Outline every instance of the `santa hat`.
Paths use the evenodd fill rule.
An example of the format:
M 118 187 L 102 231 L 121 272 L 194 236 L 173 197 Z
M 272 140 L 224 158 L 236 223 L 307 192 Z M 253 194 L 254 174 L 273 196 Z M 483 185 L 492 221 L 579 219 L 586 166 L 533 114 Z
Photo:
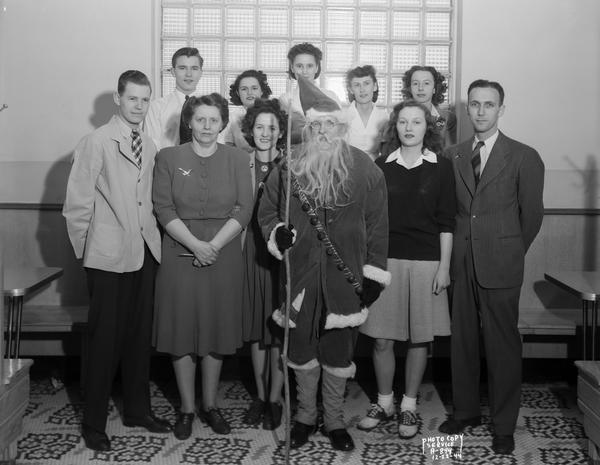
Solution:
M 341 122 L 346 122 L 346 113 L 335 100 L 327 95 L 313 83 L 301 76 L 297 76 L 299 91 L 299 95 L 302 108 L 307 120 L 310 121 L 326 115 L 335 117 Z

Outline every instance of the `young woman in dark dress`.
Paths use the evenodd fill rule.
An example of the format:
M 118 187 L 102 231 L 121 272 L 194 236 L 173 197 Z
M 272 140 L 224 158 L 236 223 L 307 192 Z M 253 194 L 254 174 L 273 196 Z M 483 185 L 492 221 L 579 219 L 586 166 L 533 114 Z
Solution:
M 251 354 L 257 390 L 257 396 L 252 402 L 243 420 L 248 424 L 256 425 L 262 421 L 262 428 L 269 430 L 277 428 L 281 422 L 282 407 L 280 402 L 283 383 L 283 375 L 280 358 L 282 337 L 281 330 L 271 318 L 272 312 L 279 307 L 279 261 L 268 252 L 267 245 L 262 237 L 256 214 L 264 183 L 271 170 L 282 158 L 280 149 L 284 145 L 287 125 L 287 116 L 281 109 L 278 100 L 256 100 L 254 106 L 248 109 L 242 123 L 242 131 L 247 142 L 255 149 L 251 156 L 250 167 L 253 179 L 255 205 L 253 215 L 247 228 L 244 244 L 243 331 L 244 342 L 251 342 Z

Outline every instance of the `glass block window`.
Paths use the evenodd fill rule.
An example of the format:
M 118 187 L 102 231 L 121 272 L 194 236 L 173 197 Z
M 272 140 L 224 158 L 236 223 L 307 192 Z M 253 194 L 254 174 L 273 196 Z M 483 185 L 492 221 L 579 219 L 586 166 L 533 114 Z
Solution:
M 267 74 L 274 96 L 279 96 L 296 85 L 287 78 L 287 52 L 293 44 L 309 41 L 323 50 L 322 72 L 319 84 L 337 93 L 342 103 L 347 101 L 344 77 L 347 70 L 359 65 L 371 64 L 376 68 L 380 91 L 377 104 L 390 108 L 401 99 L 402 77 L 408 68 L 416 64 L 434 66 L 448 78 L 450 91 L 446 97 L 447 104 L 453 102 L 454 50 L 454 6 L 456 0 L 156 0 L 161 2 L 160 59 L 161 87 L 163 95 L 173 90 L 174 80 L 170 74 L 172 53 L 182 46 L 197 46 L 204 59 L 204 72 L 199 84 L 199 91 L 205 93 L 217 91 L 225 96 L 229 96 L 229 86 L 240 72 L 250 68 L 261 69 Z

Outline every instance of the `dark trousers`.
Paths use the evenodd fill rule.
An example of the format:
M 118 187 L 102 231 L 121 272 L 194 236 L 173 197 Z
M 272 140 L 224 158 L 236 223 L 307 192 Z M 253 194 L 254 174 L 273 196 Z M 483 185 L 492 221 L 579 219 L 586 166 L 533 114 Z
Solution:
M 514 433 L 520 404 L 522 361 L 522 343 L 518 327 L 518 312 L 520 287 L 497 289 L 482 288 L 477 282 L 470 250 L 459 275 L 455 277 L 452 299 L 451 348 L 451 359 L 454 411 L 455 419 L 465 419 L 480 415 L 479 385 L 480 381 L 480 336 L 482 336 L 484 352 L 487 360 L 490 413 L 495 433 L 499 435 L 510 435 Z
M 123 273 L 109 272 L 90 268 L 86 268 L 90 300 L 90 307 L 88 319 L 88 333 L 89 355 L 86 376 L 83 424 L 99 431 L 105 431 L 110 393 L 117 368 L 120 362 L 123 388 L 123 413 L 126 418 L 140 418 L 150 413 L 149 377 L 154 284 L 156 263 L 146 247 L 143 267 L 138 271 Z

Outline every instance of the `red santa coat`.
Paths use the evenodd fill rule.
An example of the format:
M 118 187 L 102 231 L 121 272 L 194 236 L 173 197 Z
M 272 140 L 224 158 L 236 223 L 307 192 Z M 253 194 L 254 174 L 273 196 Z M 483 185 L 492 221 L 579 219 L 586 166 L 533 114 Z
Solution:
M 359 282 L 366 276 L 384 285 L 389 284 L 390 276 L 386 269 L 388 242 L 387 190 L 383 173 L 364 152 L 350 146 L 353 163 L 349 170 L 350 199 L 347 205 L 328 209 L 318 208 L 317 213 L 339 255 Z M 326 314 L 324 329 L 360 326 L 366 319 L 368 314 L 367 308 L 361 308 L 360 298 L 353 286 L 327 253 L 325 244 L 317 236 L 317 231 L 311 223 L 297 196 L 292 196 L 290 203 L 290 221 L 297 233 L 294 244 L 290 250 L 292 300 L 297 311 L 315 311 L 309 308 L 303 308 L 302 302 L 314 302 L 313 298 L 301 298 L 308 294 L 321 292 L 324 300 Z M 287 171 L 286 166 L 278 166 L 268 178 L 258 210 L 258 219 L 272 254 L 281 259 L 281 255 L 274 241 L 274 232 L 277 226 L 284 221 Z M 277 310 L 273 318 L 282 325 L 282 314 Z

